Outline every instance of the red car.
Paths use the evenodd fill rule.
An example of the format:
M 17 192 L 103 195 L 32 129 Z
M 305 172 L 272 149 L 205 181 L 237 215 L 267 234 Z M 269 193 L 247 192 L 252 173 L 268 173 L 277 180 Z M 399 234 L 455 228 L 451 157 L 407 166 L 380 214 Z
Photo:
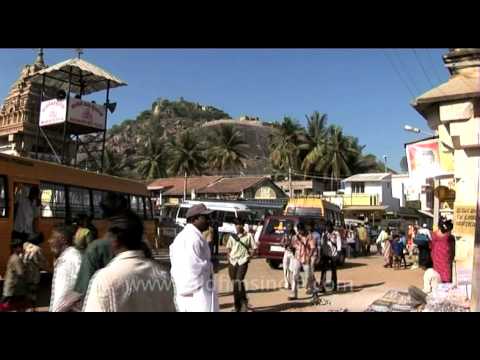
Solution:
M 321 218 L 306 217 L 300 216 L 279 215 L 268 217 L 266 220 L 259 240 L 258 255 L 266 259 L 271 268 L 278 269 L 283 260 L 284 249 L 281 245 L 281 242 L 287 227 L 290 223 L 295 227 L 301 221 L 307 224 L 313 220 L 317 226 L 325 221 Z M 345 252 L 343 249 L 338 260 L 338 265 L 342 265 L 345 261 Z
M 259 241 L 258 253 L 260 257 L 264 257 L 272 268 L 278 268 L 282 262 L 284 253 L 284 249 L 281 245 L 281 242 L 288 224 L 297 225 L 301 218 L 297 216 L 280 216 L 271 216 L 266 219 Z

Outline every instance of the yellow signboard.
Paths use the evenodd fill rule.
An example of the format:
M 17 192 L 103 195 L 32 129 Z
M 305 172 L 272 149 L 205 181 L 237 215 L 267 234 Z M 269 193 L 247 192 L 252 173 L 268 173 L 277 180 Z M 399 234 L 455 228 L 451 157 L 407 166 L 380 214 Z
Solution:
M 470 206 L 456 205 L 454 211 L 454 231 L 456 235 L 475 235 L 476 217 L 476 206 Z

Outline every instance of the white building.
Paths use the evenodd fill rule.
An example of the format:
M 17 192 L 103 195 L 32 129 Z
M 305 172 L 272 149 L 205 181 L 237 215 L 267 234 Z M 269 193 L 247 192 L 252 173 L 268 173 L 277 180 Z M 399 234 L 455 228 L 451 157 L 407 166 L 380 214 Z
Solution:
M 346 218 L 362 218 L 375 221 L 383 218 L 385 214 L 396 215 L 400 209 L 400 199 L 394 197 L 392 190 L 392 174 L 388 173 L 368 173 L 366 174 L 358 174 L 350 177 L 342 181 L 344 188 L 344 204 L 343 208 Z

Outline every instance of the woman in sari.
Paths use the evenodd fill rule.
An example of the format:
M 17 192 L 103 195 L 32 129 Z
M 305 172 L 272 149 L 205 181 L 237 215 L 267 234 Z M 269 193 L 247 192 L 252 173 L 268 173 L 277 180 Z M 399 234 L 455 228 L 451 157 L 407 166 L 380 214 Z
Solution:
M 383 254 L 385 263 L 384 266 L 385 268 L 390 267 L 392 267 L 393 259 L 392 239 L 390 230 L 385 231 L 387 236 L 386 236 L 383 241 Z
M 450 220 L 442 222 L 439 226 L 439 230 L 435 231 L 432 237 L 431 250 L 431 255 L 434 269 L 440 276 L 442 282 L 447 283 L 452 282 L 452 267 L 454 256 L 455 237 L 450 233 L 453 228 L 453 223 Z

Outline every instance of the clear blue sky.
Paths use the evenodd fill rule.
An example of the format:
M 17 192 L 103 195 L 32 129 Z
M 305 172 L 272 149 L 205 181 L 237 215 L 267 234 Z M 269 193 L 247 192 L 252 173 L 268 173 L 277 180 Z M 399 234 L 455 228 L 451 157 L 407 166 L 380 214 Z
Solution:
M 397 169 L 404 152 L 403 144 L 419 138 L 416 134 L 404 132 L 401 127 L 407 123 L 428 130 L 425 121 L 410 105 L 413 95 L 417 96 L 442 82 L 447 80 L 448 75 L 441 58 L 447 49 L 416 49 L 416 56 L 413 49 L 90 49 L 86 48 L 83 58 L 109 71 L 127 82 L 128 86 L 112 90 L 110 98 L 118 103 L 116 111 L 109 119 L 109 126 L 129 118 L 135 118 L 142 110 L 149 109 L 156 98 L 177 99 L 182 96 L 186 99 L 221 108 L 233 117 L 244 115 L 258 116 L 267 121 L 280 120 L 285 116 L 291 116 L 305 124 L 305 115 L 317 110 L 328 114 L 329 122 L 343 126 L 345 133 L 357 136 L 366 149 L 380 158 L 386 153 L 390 167 Z M 0 98 L 4 98 L 24 64 L 32 63 L 36 55 L 34 49 L 0 49 Z M 73 49 L 45 49 L 45 60 L 48 66 L 75 56 Z M 389 60 L 393 61 L 403 80 L 399 76 Z M 426 75 L 422 69 L 420 63 L 425 67 Z

